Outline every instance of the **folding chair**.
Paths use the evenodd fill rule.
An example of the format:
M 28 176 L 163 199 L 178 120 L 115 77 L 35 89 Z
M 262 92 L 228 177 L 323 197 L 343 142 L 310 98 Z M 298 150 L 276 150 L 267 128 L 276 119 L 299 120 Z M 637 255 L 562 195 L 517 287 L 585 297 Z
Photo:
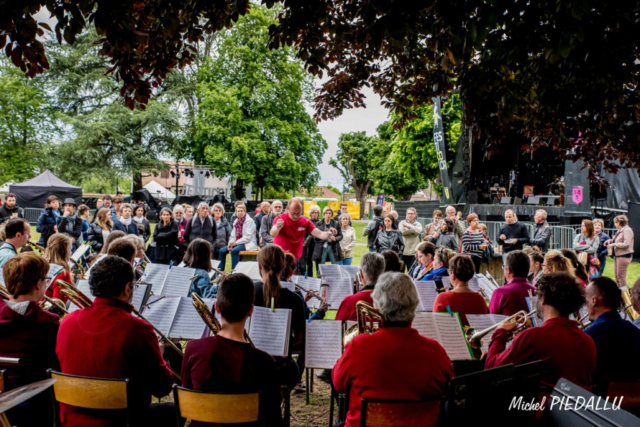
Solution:
M 616 401 L 621 401 L 621 408 L 640 418 L 640 381 L 631 381 L 627 382 L 611 381 L 608 384 L 605 395 L 611 402 L 617 399 Z
M 421 401 L 389 400 L 361 398 L 360 427 L 403 427 L 407 426 L 426 427 L 431 427 L 437 424 L 440 411 L 441 399 L 436 399 Z
M 260 393 L 226 394 L 190 390 L 174 384 L 173 387 L 173 392 L 176 411 L 176 423 L 180 427 L 179 421 L 181 417 L 194 421 L 221 424 L 228 424 L 258 422 L 260 418 L 259 405 Z
M 89 409 L 104 410 L 123 410 L 126 415 L 126 425 L 129 425 L 130 414 L 128 402 L 128 398 L 131 394 L 130 389 L 130 379 L 110 379 L 87 377 L 65 374 L 49 369 L 47 372 L 50 378 L 58 379 L 53 387 L 54 399 L 59 402 L 71 406 Z
M 7 391 L 6 376 L 6 370 L 0 370 L 0 393 L 2 393 Z

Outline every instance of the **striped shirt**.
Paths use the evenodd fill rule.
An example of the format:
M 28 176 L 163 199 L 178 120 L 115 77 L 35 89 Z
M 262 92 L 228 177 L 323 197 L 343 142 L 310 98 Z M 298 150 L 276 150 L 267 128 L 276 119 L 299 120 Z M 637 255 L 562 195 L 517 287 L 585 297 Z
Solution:
M 486 243 L 483 236 L 482 232 L 472 233 L 468 230 L 463 233 L 462 239 L 462 245 L 463 253 L 468 254 L 472 256 L 482 258 L 483 253 L 483 249 L 479 246 Z

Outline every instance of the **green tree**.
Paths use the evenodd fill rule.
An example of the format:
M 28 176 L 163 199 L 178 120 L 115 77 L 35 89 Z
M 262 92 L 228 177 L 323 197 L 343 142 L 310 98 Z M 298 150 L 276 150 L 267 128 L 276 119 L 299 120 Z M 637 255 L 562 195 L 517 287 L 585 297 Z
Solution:
M 336 158 L 331 158 L 329 164 L 339 170 L 348 185 L 353 188 L 360 206 L 360 216 L 364 217 L 364 205 L 372 183 L 372 170 L 371 166 L 372 152 L 379 142 L 376 137 L 368 137 L 365 132 L 352 132 L 347 134 L 341 134 L 339 140 Z
M 198 93 L 202 99 L 195 124 L 194 151 L 204 153 L 206 161 L 217 176 L 228 176 L 236 181 L 235 194 L 241 198 L 245 186 L 250 183 L 259 190 L 269 187 L 291 191 L 300 187 L 309 188 L 319 180 L 318 165 L 327 146 L 319 133 L 316 124 L 305 110 L 304 101 L 310 101 L 312 85 L 310 77 L 293 57 L 293 49 L 286 47 L 276 50 L 268 49 L 269 26 L 276 23 L 273 13 L 256 6 L 230 30 L 220 34 L 215 49 L 216 58 L 206 62 L 198 74 Z
M 42 83 L 42 78 L 27 79 L 22 72 L 11 65 L 5 60 L 0 60 L 0 183 L 4 183 L 9 181 L 20 182 L 33 177 L 42 171 L 45 161 L 48 143 L 55 135 L 55 112 L 50 106 L 50 102 Z

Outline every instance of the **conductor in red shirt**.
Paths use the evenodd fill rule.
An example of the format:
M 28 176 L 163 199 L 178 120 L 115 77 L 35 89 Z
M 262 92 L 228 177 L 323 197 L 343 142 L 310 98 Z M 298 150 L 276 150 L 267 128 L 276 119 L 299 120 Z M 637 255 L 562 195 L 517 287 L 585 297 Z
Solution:
M 345 320 L 357 321 L 356 303 L 360 301 L 373 305 L 372 293 L 379 278 L 385 271 L 385 259 L 381 254 L 373 252 L 368 252 L 363 255 L 360 262 L 360 267 L 363 279 L 365 285 L 360 292 L 347 297 L 342 300 L 335 318 L 336 320 L 347 321 Z
M 559 379 L 563 378 L 588 390 L 592 388 L 596 364 L 596 348 L 592 339 L 578 327 L 577 321 L 568 319 L 570 314 L 578 311 L 585 303 L 585 290 L 574 276 L 566 272 L 556 272 L 543 275 L 538 283 L 537 308 L 537 317 L 545 322 L 540 326 L 527 328 L 516 336 L 511 346 L 506 348 L 509 332 L 515 329 L 516 323 L 503 321 L 492 336 L 485 364 L 485 370 L 512 363 L 516 365 L 543 360 L 544 364 L 541 373 L 541 398 L 545 396 L 548 404 L 548 396 Z
M 96 297 L 91 307 L 78 310 L 66 316 L 60 327 L 56 349 L 62 372 L 66 374 L 100 378 L 131 379 L 132 394 L 128 396 L 130 415 L 129 425 L 176 426 L 175 410 L 172 403 L 151 404 L 151 396 L 163 397 L 171 391 L 173 376 L 162 356 L 158 340 L 151 325 L 132 314 L 131 302 L 134 290 L 134 272 L 130 263 L 121 257 L 108 255 L 94 265 L 90 279 L 91 293 Z M 123 411 L 86 409 L 60 404 L 62 426 L 125 426 L 125 415 Z
M 321 231 L 315 227 L 312 221 L 303 216 L 302 217 L 303 207 L 302 201 L 298 198 L 293 198 L 288 201 L 286 212 L 275 217 L 270 233 L 274 239 L 273 243 L 280 246 L 284 252 L 289 252 L 295 256 L 297 261 L 302 254 L 305 235 L 310 234 L 315 237 L 322 240 L 327 240 L 337 234 L 337 230 L 333 228 L 325 232 Z
M 526 253 L 520 250 L 515 250 L 506 254 L 504 258 L 504 275 L 508 282 L 506 285 L 498 288 L 493 292 L 490 303 L 489 308 L 490 313 L 511 316 L 522 310 L 529 312 L 526 298 L 530 295 L 536 295 L 537 289 L 529 283 L 527 278 L 530 270 L 530 258 Z
M 397 273 L 385 273 L 380 278 L 373 292 L 374 306 L 380 310 L 384 317 L 383 325 L 376 333 L 358 335 L 348 343 L 342 356 L 337 362 L 332 372 L 333 384 L 339 393 L 349 393 L 349 409 L 346 420 L 346 427 L 358 427 L 360 423 L 361 398 L 416 401 L 427 400 L 437 400 L 443 395 L 446 383 L 451 379 L 453 372 L 451 362 L 442 346 L 434 340 L 422 336 L 411 326 L 419 300 L 416 289 L 408 275 Z M 433 419 L 425 420 L 424 425 L 435 425 L 438 416 L 437 411 L 433 414 Z M 416 357 L 408 357 L 408 355 L 423 355 Z

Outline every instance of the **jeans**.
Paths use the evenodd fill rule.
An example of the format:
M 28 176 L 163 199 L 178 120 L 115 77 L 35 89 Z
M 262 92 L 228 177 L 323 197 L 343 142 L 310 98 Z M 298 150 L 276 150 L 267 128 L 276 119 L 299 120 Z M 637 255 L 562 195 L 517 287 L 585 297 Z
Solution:
M 325 264 L 327 257 L 328 257 L 331 264 L 337 264 L 338 262 L 336 261 L 332 246 L 331 245 L 327 245 L 327 247 L 323 248 L 320 264 Z
M 375 252 L 375 248 L 373 247 L 369 247 L 368 250 L 370 252 Z
M 412 267 L 415 261 L 415 255 L 402 255 L 401 258 L 402 259 L 404 263 L 402 272 L 409 272 Z
M 338 265 L 352 265 L 352 257 L 348 258 L 346 258 L 340 261 L 338 261 Z
M 240 257 L 238 253 L 245 250 L 245 244 L 241 244 L 233 247 L 231 251 L 228 250 L 228 246 L 224 247 L 219 250 L 219 256 L 220 264 L 218 268 L 222 271 L 224 271 L 226 262 L 226 257 L 229 252 L 231 253 L 232 265 L 232 271 L 238 263 Z
M 598 272 L 597 276 L 602 276 L 604 272 L 606 265 L 606 256 L 603 261 L 602 260 L 600 264 L 598 267 Z

